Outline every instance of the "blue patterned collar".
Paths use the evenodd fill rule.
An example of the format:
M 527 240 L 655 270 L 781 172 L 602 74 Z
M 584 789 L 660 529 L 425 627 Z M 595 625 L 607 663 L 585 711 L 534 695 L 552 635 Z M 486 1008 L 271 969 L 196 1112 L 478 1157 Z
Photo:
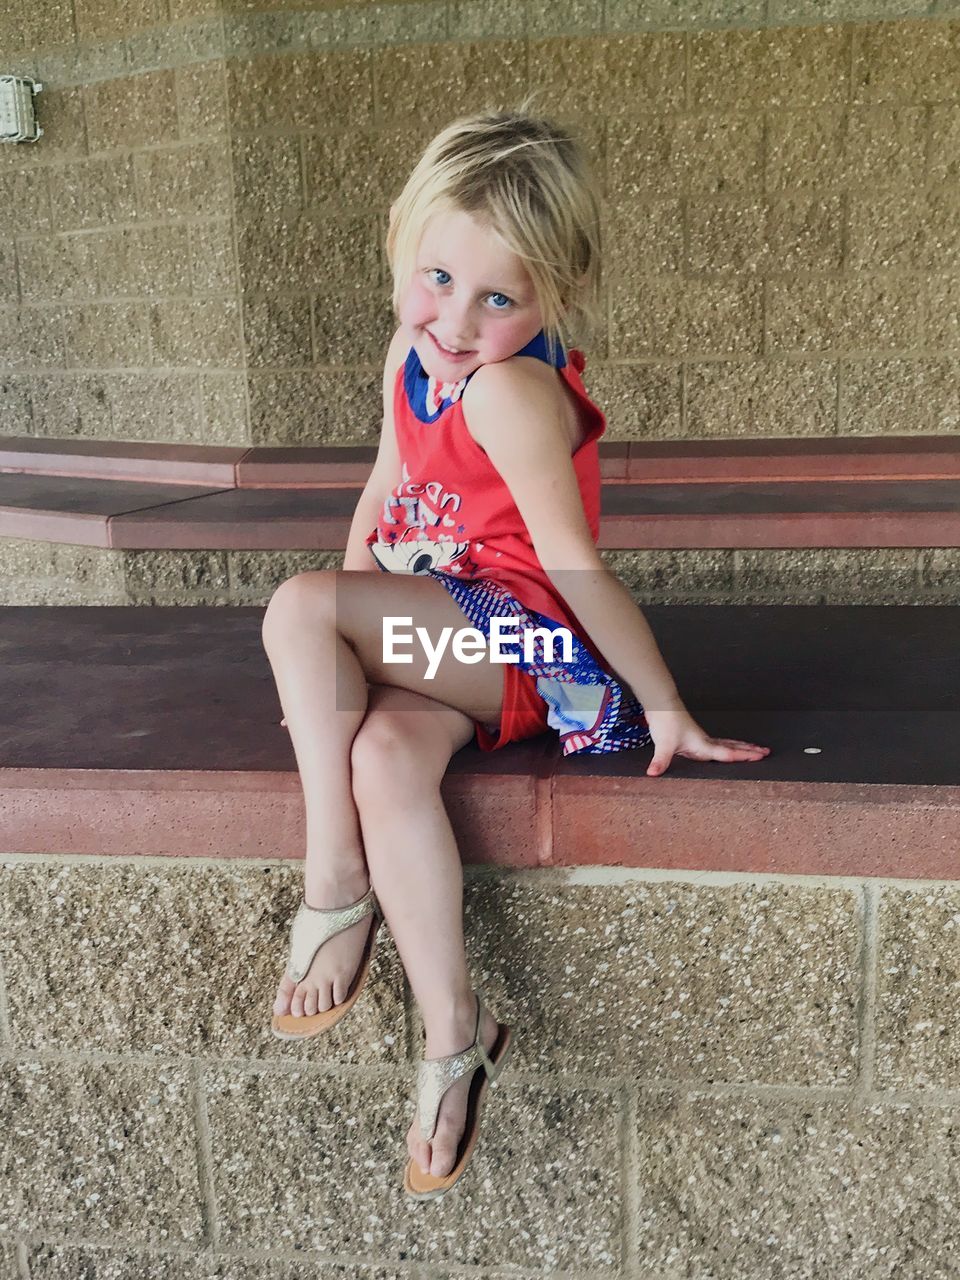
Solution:
M 426 373 L 419 359 L 415 347 L 411 347 L 404 366 L 404 385 L 408 402 L 419 421 L 426 423 L 435 421 L 443 412 L 459 399 L 473 373 L 456 382 L 443 382 Z M 555 361 L 550 361 L 543 329 L 520 350 L 513 354 L 536 357 L 558 368 L 562 368 L 568 363 L 562 346 L 558 346 Z

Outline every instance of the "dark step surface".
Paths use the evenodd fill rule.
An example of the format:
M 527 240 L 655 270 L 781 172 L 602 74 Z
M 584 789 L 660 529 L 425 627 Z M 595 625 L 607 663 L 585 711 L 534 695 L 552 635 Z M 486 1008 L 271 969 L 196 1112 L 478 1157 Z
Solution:
M 773 751 L 764 762 L 720 765 L 676 758 L 671 770 L 676 777 L 919 785 L 960 785 L 960 606 L 733 606 L 671 605 L 643 608 L 687 707 L 709 733 L 767 744 Z M 0 767 L 190 770 L 296 770 L 261 636 L 262 607 L 67 607 L 0 608 L 0 696 L 4 708 Z M 632 773 L 645 766 L 652 752 L 647 748 L 605 756 L 557 757 L 557 769 L 609 774 Z M 505 755 L 467 747 L 460 755 L 490 759 Z
M 661 778 L 645 777 L 653 748 L 563 758 L 554 731 L 486 754 L 471 742 L 453 757 L 442 784 L 463 861 L 517 867 L 597 865 L 915 879 L 960 879 L 960 606 L 702 606 L 676 605 L 643 609 L 689 710 L 709 734 L 753 741 L 773 748 L 767 759 L 749 764 L 701 763 L 677 756 Z M 0 741 L 0 852 L 99 855 L 302 859 L 304 840 L 302 790 L 261 637 L 262 607 L 69 607 L 0 608 L 0 694 L 4 711 Z
M 599 545 L 603 548 L 679 547 L 797 547 L 960 546 L 960 479 L 922 480 L 653 484 L 617 483 L 602 487 Z M 128 549 L 343 549 L 360 490 L 343 487 L 223 489 L 72 477 L 0 473 L 0 535 Z

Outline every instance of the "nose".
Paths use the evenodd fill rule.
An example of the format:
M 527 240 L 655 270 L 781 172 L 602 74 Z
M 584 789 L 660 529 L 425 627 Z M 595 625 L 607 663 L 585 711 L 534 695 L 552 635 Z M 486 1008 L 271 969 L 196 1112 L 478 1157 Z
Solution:
M 470 321 L 470 300 L 466 298 L 460 300 L 453 298 L 445 300 L 441 308 L 442 332 L 446 336 L 442 339 L 450 346 L 460 349 L 470 349 L 470 342 L 465 335 L 472 333 L 472 325 Z

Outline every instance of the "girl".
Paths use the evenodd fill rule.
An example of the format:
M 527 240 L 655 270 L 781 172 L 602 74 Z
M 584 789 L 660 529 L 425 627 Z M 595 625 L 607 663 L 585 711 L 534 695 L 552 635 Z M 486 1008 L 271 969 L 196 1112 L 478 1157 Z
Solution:
M 288 971 L 280 981 L 272 1025 L 275 1035 L 301 1039 L 329 1029 L 349 1011 L 364 986 L 383 909 L 424 1021 L 426 1058 L 418 1072 L 417 1114 L 407 1136 L 406 1191 L 416 1198 L 434 1198 L 458 1181 L 472 1153 L 485 1087 L 500 1072 L 512 1038 L 473 992 L 463 947 L 461 859 L 438 790 L 450 757 L 474 737 L 484 751 L 555 728 L 567 753 L 614 751 L 654 743 L 648 776 L 662 775 L 675 754 L 702 761 L 760 760 L 769 748 L 706 735 L 687 712 L 640 610 L 596 552 L 600 487 L 597 444 L 606 422 L 583 388 L 581 352 L 564 346 L 563 333 L 594 322 L 599 299 L 599 213 L 582 147 L 552 123 L 526 114 L 529 98 L 516 113 L 487 111 L 455 121 L 430 143 L 392 208 L 386 246 L 394 281 L 393 303 L 399 326 L 388 348 L 383 381 L 383 427 L 376 461 L 353 518 L 342 571 L 302 572 L 279 586 L 266 611 L 262 634 L 302 778 L 307 828 L 304 897 L 292 925 Z M 415 643 L 398 662 L 384 643 L 384 618 L 402 619 L 408 637 L 421 627 L 436 654 L 442 629 L 475 627 L 489 639 L 493 618 L 513 619 L 516 663 L 446 646 L 430 679 L 427 649 Z M 568 630 L 571 649 L 557 658 L 545 645 L 541 628 Z M 518 637 L 529 634 L 535 642 L 525 654 Z

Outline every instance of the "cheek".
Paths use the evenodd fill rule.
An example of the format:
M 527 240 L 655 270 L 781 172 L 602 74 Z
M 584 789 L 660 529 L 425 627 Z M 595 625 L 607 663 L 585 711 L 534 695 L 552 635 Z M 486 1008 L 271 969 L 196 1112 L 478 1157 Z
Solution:
M 435 302 L 432 292 L 416 280 L 410 282 L 405 291 L 401 296 L 399 307 L 400 317 L 403 322 L 412 327 L 424 324 L 436 317 L 436 309 Z
M 491 358 L 496 359 L 505 358 L 526 345 L 530 339 L 531 319 L 527 316 L 522 316 L 516 319 L 506 320 L 500 319 L 495 323 L 488 326 L 485 335 L 488 339 L 488 344 L 491 350 Z

